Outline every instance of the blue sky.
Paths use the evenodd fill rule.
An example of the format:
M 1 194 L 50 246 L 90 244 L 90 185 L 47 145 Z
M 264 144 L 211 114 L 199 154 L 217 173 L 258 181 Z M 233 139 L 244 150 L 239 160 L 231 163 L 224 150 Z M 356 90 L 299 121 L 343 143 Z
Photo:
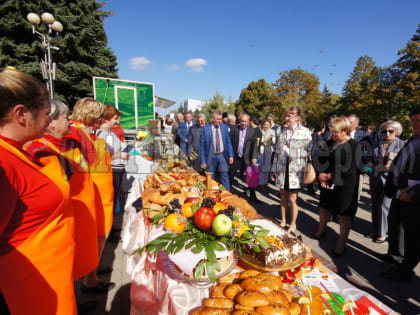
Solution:
M 233 101 L 238 100 L 241 90 L 251 82 L 263 78 L 271 84 L 279 77 L 279 72 L 299 67 L 318 75 L 322 89 L 325 83 L 331 91 L 340 94 L 343 86 L 354 67 L 357 59 L 363 55 L 370 55 L 378 66 L 387 66 L 396 61 L 398 52 L 414 34 L 420 22 L 420 0 L 388 1 L 370 0 L 358 1 L 337 1 L 227 0 L 198 0 L 192 1 L 180 0 L 164 1 L 108 0 L 104 10 L 114 10 L 114 15 L 105 19 L 105 29 L 108 36 L 109 45 L 117 56 L 120 79 L 154 83 L 156 95 L 173 100 L 178 104 L 188 98 L 207 100 L 213 97 L 217 89 L 227 99 L 232 96 Z

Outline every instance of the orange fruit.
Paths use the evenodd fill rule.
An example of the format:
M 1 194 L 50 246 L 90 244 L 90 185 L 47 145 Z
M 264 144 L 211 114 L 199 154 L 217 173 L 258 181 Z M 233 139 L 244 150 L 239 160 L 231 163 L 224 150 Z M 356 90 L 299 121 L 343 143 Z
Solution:
M 307 285 L 305 293 L 306 298 L 307 297 L 309 297 L 309 291 L 311 291 L 312 298 L 313 298 L 322 294 L 322 290 L 318 287 L 314 286 L 311 286 L 310 289 Z
M 193 216 L 192 203 L 190 202 L 186 202 L 188 203 L 184 203 L 181 208 L 181 212 L 185 217 L 189 218 Z
M 227 208 L 225 204 L 224 206 L 224 204 L 220 202 L 216 202 L 216 203 L 213 207 L 213 211 L 215 212 L 216 216 L 220 210 L 225 210 Z
M 185 218 L 182 216 L 175 213 L 172 213 L 165 218 L 164 225 L 165 230 L 167 230 L 171 232 L 178 233 L 182 232 L 185 229 L 186 225 Z

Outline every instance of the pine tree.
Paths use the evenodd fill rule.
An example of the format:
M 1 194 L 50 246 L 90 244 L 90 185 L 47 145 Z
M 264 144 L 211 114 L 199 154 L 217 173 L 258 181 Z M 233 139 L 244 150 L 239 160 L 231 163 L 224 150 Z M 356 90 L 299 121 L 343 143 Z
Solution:
M 92 76 L 117 77 L 117 62 L 116 57 L 112 51 L 107 45 L 107 38 L 104 28 L 103 19 L 112 13 L 101 10 L 105 3 L 92 0 L 40 0 L 34 1 L 6 0 L 0 7 L 0 27 L 2 35 L 0 39 L 0 67 L 13 66 L 19 70 L 32 74 L 42 80 L 41 71 L 39 64 L 44 55 L 44 50 L 38 37 L 32 33 L 31 24 L 25 19 L 28 13 L 33 12 L 40 15 L 44 12 L 51 12 L 63 25 L 64 29 L 59 39 L 53 39 L 52 44 L 58 47 L 59 51 L 52 50 L 52 59 L 57 65 L 57 78 L 54 82 L 55 97 L 63 100 L 72 107 L 77 99 L 93 95 L 92 86 Z

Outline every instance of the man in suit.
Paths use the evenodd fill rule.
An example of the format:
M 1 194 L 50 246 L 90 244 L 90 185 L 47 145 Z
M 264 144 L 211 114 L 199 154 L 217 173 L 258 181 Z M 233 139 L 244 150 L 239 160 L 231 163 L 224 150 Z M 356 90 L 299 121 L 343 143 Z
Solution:
M 420 106 L 417 106 L 411 113 L 411 122 L 413 130 L 413 136 L 400 151 L 394 160 L 385 185 L 385 195 L 392 199 L 388 220 L 389 228 L 388 232 L 389 236 L 389 243 L 388 254 L 383 256 L 383 260 L 389 262 L 398 263 L 398 256 L 404 255 L 402 261 L 397 268 L 381 274 L 384 278 L 395 281 L 409 281 L 414 275 L 413 270 L 420 260 L 420 239 L 418 228 L 420 221 Z M 402 250 L 400 245 L 402 240 L 404 245 Z M 400 225 L 402 226 L 403 234 L 402 236 Z
M 258 152 L 256 130 L 252 128 L 249 124 L 250 122 L 250 118 L 248 114 L 244 113 L 240 116 L 240 125 L 235 127 L 231 129 L 230 135 L 233 149 L 234 153 L 234 161 L 230 168 L 229 173 L 230 181 L 232 184 L 235 174 L 239 169 L 242 173 L 249 165 L 257 163 Z M 249 188 L 251 200 L 258 201 L 255 194 L 255 188 Z
M 185 121 L 179 123 L 179 126 L 177 131 L 177 135 L 179 139 L 180 143 L 181 150 L 186 153 L 187 153 L 188 136 L 190 128 L 195 125 L 195 122 L 193 122 L 193 118 L 192 113 L 189 112 L 185 114 Z
M 222 123 L 222 114 L 218 109 L 212 113 L 212 123 L 205 125 L 202 129 L 200 137 L 200 156 L 201 168 L 206 170 L 212 173 L 212 177 L 215 178 L 216 172 L 220 173 L 220 177 L 221 183 L 226 189 L 230 191 L 229 174 L 228 176 L 229 169 L 229 165 L 233 163 L 233 151 L 230 136 L 226 125 Z
M 236 126 L 236 116 L 233 114 L 229 114 L 227 119 L 227 123 L 229 132 L 230 132 L 230 130 Z
M 360 120 L 358 116 L 354 114 L 352 114 L 347 117 L 350 122 L 352 129 L 352 130 L 350 134 L 351 138 L 357 142 L 359 142 L 364 139 L 370 136 L 370 134 L 366 131 L 358 128 L 359 126 L 359 122 Z
M 196 116 L 196 124 L 189 128 L 189 133 L 188 137 L 187 150 L 188 157 L 192 163 L 192 167 L 199 173 L 203 172 L 201 165 L 199 156 L 200 150 L 200 136 L 202 128 L 206 123 L 206 118 L 205 114 L 200 112 Z

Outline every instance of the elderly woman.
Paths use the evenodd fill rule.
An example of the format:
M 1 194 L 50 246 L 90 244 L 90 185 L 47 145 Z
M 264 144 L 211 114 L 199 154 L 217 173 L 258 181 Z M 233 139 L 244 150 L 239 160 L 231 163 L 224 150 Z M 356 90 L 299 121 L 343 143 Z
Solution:
M 297 200 L 298 192 L 303 188 L 303 178 L 310 147 L 311 139 L 311 133 L 309 129 L 299 124 L 301 117 L 301 111 L 299 107 L 295 106 L 291 106 L 286 110 L 285 119 L 287 126 L 279 135 L 276 146 L 276 151 L 272 167 L 272 176 L 275 177 L 275 185 L 280 188 L 281 202 L 280 206 L 281 210 L 281 226 L 286 227 L 286 210 L 290 200 L 291 216 L 291 222 L 288 231 L 293 233 L 296 229 L 296 222 L 298 214 L 298 209 Z
M 70 202 L 69 186 L 62 173 L 57 159 L 48 165 L 44 166 L 24 151 L 23 146 L 26 142 L 42 137 L 50 121 L 50 105 L 49 94 L 44 85 L 30 75 L 14 70 L 0 70 L 0 200 L 2 204 L 0 215 L 0 287 L 9 311 L 0 310 L 0 313 L 23 314 L 77 314 L 73 278 L 74 248 L 75 244 L 73 208 Z
M 381 243 L 386 241 L 388 229 L 388 217 L 391 201 L 392 200 L 384 195 L 384 189 L 389 170 L 392 162 L 398 153 L 404 145 L 404 141 L 398 138 L 402 132 L 402 125 L 398 122 L 389 120 L 381 124 L 380 129 L 381 139 L 372 149 L 373 156 L 371 166 L 373 170 L 370 174 L 370 186 L 372 206 L 372 237 L 374 242 Z
M 326 236 L 326 231 L 329 214 L 332 213 L 339 216 L 340 233 L 338 242 L 332 254 L 335 257 L 343 256 L 345 250 L 345 246 L 351 227 L 352 218 L 355 216 L 358 204 L 357 200 L 358 192 L 358 173 L 356 157 L 356 149 L 357 143 L 350 137 L 351 129 L 350 121 L 344 117 L 336 117 L 330 122 L 329 129 L 331 133 L 332 139 L 327 142 L 327 154 L 323 155 L 313 154 L 313 157 L 319 156 L 313 162 L 315 168 L 319 174 L 318 178 L 321 186 L 320 201 L 320 215 L 318 231 L 311 236 L 317 240 Z M 321 158 L 326 156 L 325 161 Z
M 267 118 L 263 123 L 261 131 L 261 136 L 260 149 L 259 154 L 260 152 L 259 160 L 260 176 L 260 180 L 259 185 L 267 185 L 270 171 L 271 171 L 272 164 L 271 166 L 272 149 L 275 144 L 276 137 L 275 132 L 271 127 L 270 121 Z

